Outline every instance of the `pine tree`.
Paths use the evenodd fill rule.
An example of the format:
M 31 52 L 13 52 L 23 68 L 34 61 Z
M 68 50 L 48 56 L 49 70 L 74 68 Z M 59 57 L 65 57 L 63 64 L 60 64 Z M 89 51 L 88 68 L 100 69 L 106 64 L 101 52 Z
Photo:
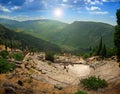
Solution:
M 117 51 L 116 55 L 117 53 L 117 58 L 119 63 L 120 61 L 120 9 L 118 9 L 116 13 L 117 20 L 117 24 L 119 25 L 115 26 L 114 39 L 114 43 Z

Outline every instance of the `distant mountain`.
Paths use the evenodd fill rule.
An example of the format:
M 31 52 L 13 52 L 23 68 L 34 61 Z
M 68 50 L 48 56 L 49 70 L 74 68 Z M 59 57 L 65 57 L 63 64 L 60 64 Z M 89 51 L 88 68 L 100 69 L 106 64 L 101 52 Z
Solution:
M 77 21 L 73 23 L 68 25 L 59 32 L 58 32 L 54 35 L 53 40 L 51 38 L 50 40 L 53 41 L 54 39 L 55 43 L 59 43 L 57 44 L 62 45 L 67 49 L 70 48 L 70 49 L 74 48 L 72 49 L 86 49 L 90 47 L 92 47 L 98 45 L 101 37 L 103 38 L 103 43 L 107 45 L 105 46 L 110 46 L 110 47 L 112 46 L 113 48 L 113 40 L 114 26 L 108 24 L 97 22 L 85 22 Z
M 57 21 L 51 20 L 33 20 L 20 22 L 12 21 L 8 20 L 7 22 L 5 18 L 5 20 L 3 19 L 1 20 L 0 18 L 0 23 L 1 23 L 10 28 L 14 29 L 18 31 L 23 31 L 28 34 L 32 34 L 30 35 L 34 36 L 38 38 L 41 38 L 50 42 L 54 43 L 58 45 L 64 50 L 75 51 L 75 50 L 80 51 L 87 51 L 88 48 L 95 46 L 99 44 L 100 37 L 104 37 L 103 38 L 104 45 L 105 43 L 107 47 L 113 47 L 113 38 L 114 26 L 105 23 L 97 22 L 92 22 L 76 21 L 71 24 L 68 24 Z M 9 21 L 11 22 L 9 23 Z
M 0 24 L 0 43 L 3 44 L 8 44 L 6 45 L 11 46 L 11 41 L 13 45 L 13 47 L 18 48 L 25 47 L 23 48 L 27 47 L 31 49 L 32 48 L 39 49 L 37 50 L 44 51 L 52 51 L 59 52 L 61 51 L 59 47 L 56 45 L 41 39 L 36 38 L 30 35 L 26 34 L 22 32 L 14 32 L 14 31 L 7 28 Z
M 23 21 L 21 22 L 13 20 L 5 19 L 0 18 L 0 23 L 7 27 L 8 28 L 14 29 L 16 31 L 25 31 L 25 32 L 34 36 L 38 38 L 41 38 L 47 40 L 49 38 L 53 37 L 53 35 L 54 33 L 59 31 L 64 28 L 67 24 L 62 22 L 51 20 L 45 19 L 37 20 L 33 20 Z

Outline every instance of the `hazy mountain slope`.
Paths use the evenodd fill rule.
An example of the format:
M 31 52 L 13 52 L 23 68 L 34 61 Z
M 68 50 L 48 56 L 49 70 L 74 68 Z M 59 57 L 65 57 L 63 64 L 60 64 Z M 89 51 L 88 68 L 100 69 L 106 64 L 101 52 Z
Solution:
M 91 46 L 91 47 L 95 46 L 99 44 L 100 37 L 103 37 L 103 41 L 107 46 L 112 47 L 113 45 L 113 38 L 114 26 L 108 24 L 97 22 L 92 22 L 76 21 L 71 24 L 66 24 L 58 21 L 48 20 L 33 20 L 20 22 L 14 21 L 12 19 L 12 21 L 4 19 L 0 19 L 0 23 L 2 23 L 6 26 L 10 28 L 14 29 L 18 31 L 22 30 L 23 31 L 28 34 L 30 34 L 38 38 L 41 38 L 45 40 L 49 41 L 58 45 L 62 48 L 68 50 L 85 50 Z
M 57 32 L 53 39 L 54 41 L 60 45 L 65 45 L 63 46 L 70 48 L 68 47 L 79 49 L 85 49 L 90 47 L 91 46 L 99 44 L 100 37 L 103 37 L 103 42 L 108 46 L 113 46 L 113 37 L 114 27 L 108 24 L 96 22 L 81 22 L 77 21 L 69 25 L 67 25 L 63 30 L 62 28 L 61 32 Z M 52 39 L 51 40 L 52 42 Z
M 52 44 L 49 42 L 45 41 L 41 39 L 36 38 L 30 35 L 25 34 L 20 32 L 21 33 L 15 32 L 13 31 L 8 29 L 1 25 L 0 26 L 0 43 L 5 44 L 6 43 L 10 43 L 11 41 L 15 43 L 16 43 L 17 47 L 21 48 L 20 47 L 22 46 L 30 48 L 37 48 L 38 50 L 45 51 L 52 51 L 59 52 L 60 50 L 60 49 L 57 45 L 53 44 Z
M 53 37 L 53 35 L 54 33 L 59 31 L 64 28 L 64 27 L 68 24 L 57 21 L 45 19 L 39 20 L 35 20 L 23 21 L 21 22 L 12 20 L 4 19 L 1 18 L 0 21 L 0 23 L 4 25 L 9 28 L 13 29 L 17 31 L 25 31 L 25 32 L 34 36 L 38 38 L 41 38 L 47 40 L 49 38 Z

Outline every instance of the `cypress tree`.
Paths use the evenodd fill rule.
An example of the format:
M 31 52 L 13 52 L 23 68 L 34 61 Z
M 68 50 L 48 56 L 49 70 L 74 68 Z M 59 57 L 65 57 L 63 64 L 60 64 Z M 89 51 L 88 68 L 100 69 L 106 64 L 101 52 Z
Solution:
M 119 63 L 120 61 L 120 9 L 118 9 L 116 13 L 117 21 L 117 26 L 115 26 L 114 38 L 114 42 L 117 52 L 116 53 L 118 61 Z
M 96 55 L 100 55 L 102 48 L 102 37 L 101 37 L 99 45 L 97 51 Z
M 107 54 L 106 46 L 105 43 L 101 51 L 101 57 L 104 58 L 108 55 Z

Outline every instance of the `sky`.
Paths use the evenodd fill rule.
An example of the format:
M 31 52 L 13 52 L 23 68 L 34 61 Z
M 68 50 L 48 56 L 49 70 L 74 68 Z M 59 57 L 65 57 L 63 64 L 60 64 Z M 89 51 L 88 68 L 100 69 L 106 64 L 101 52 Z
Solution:
M 116 10 L 119 9 L 120 9 L 120 0 L 0 0 L 0 18 L 5 18 L 9 19 L 22 21 L 26 20 L 30 20 L 47 19 L 58 20 L 63 22 L 70 23 L 74 22 L 75 21 L 91 21 L 108 23 L 114 25 L 116 25 Z

